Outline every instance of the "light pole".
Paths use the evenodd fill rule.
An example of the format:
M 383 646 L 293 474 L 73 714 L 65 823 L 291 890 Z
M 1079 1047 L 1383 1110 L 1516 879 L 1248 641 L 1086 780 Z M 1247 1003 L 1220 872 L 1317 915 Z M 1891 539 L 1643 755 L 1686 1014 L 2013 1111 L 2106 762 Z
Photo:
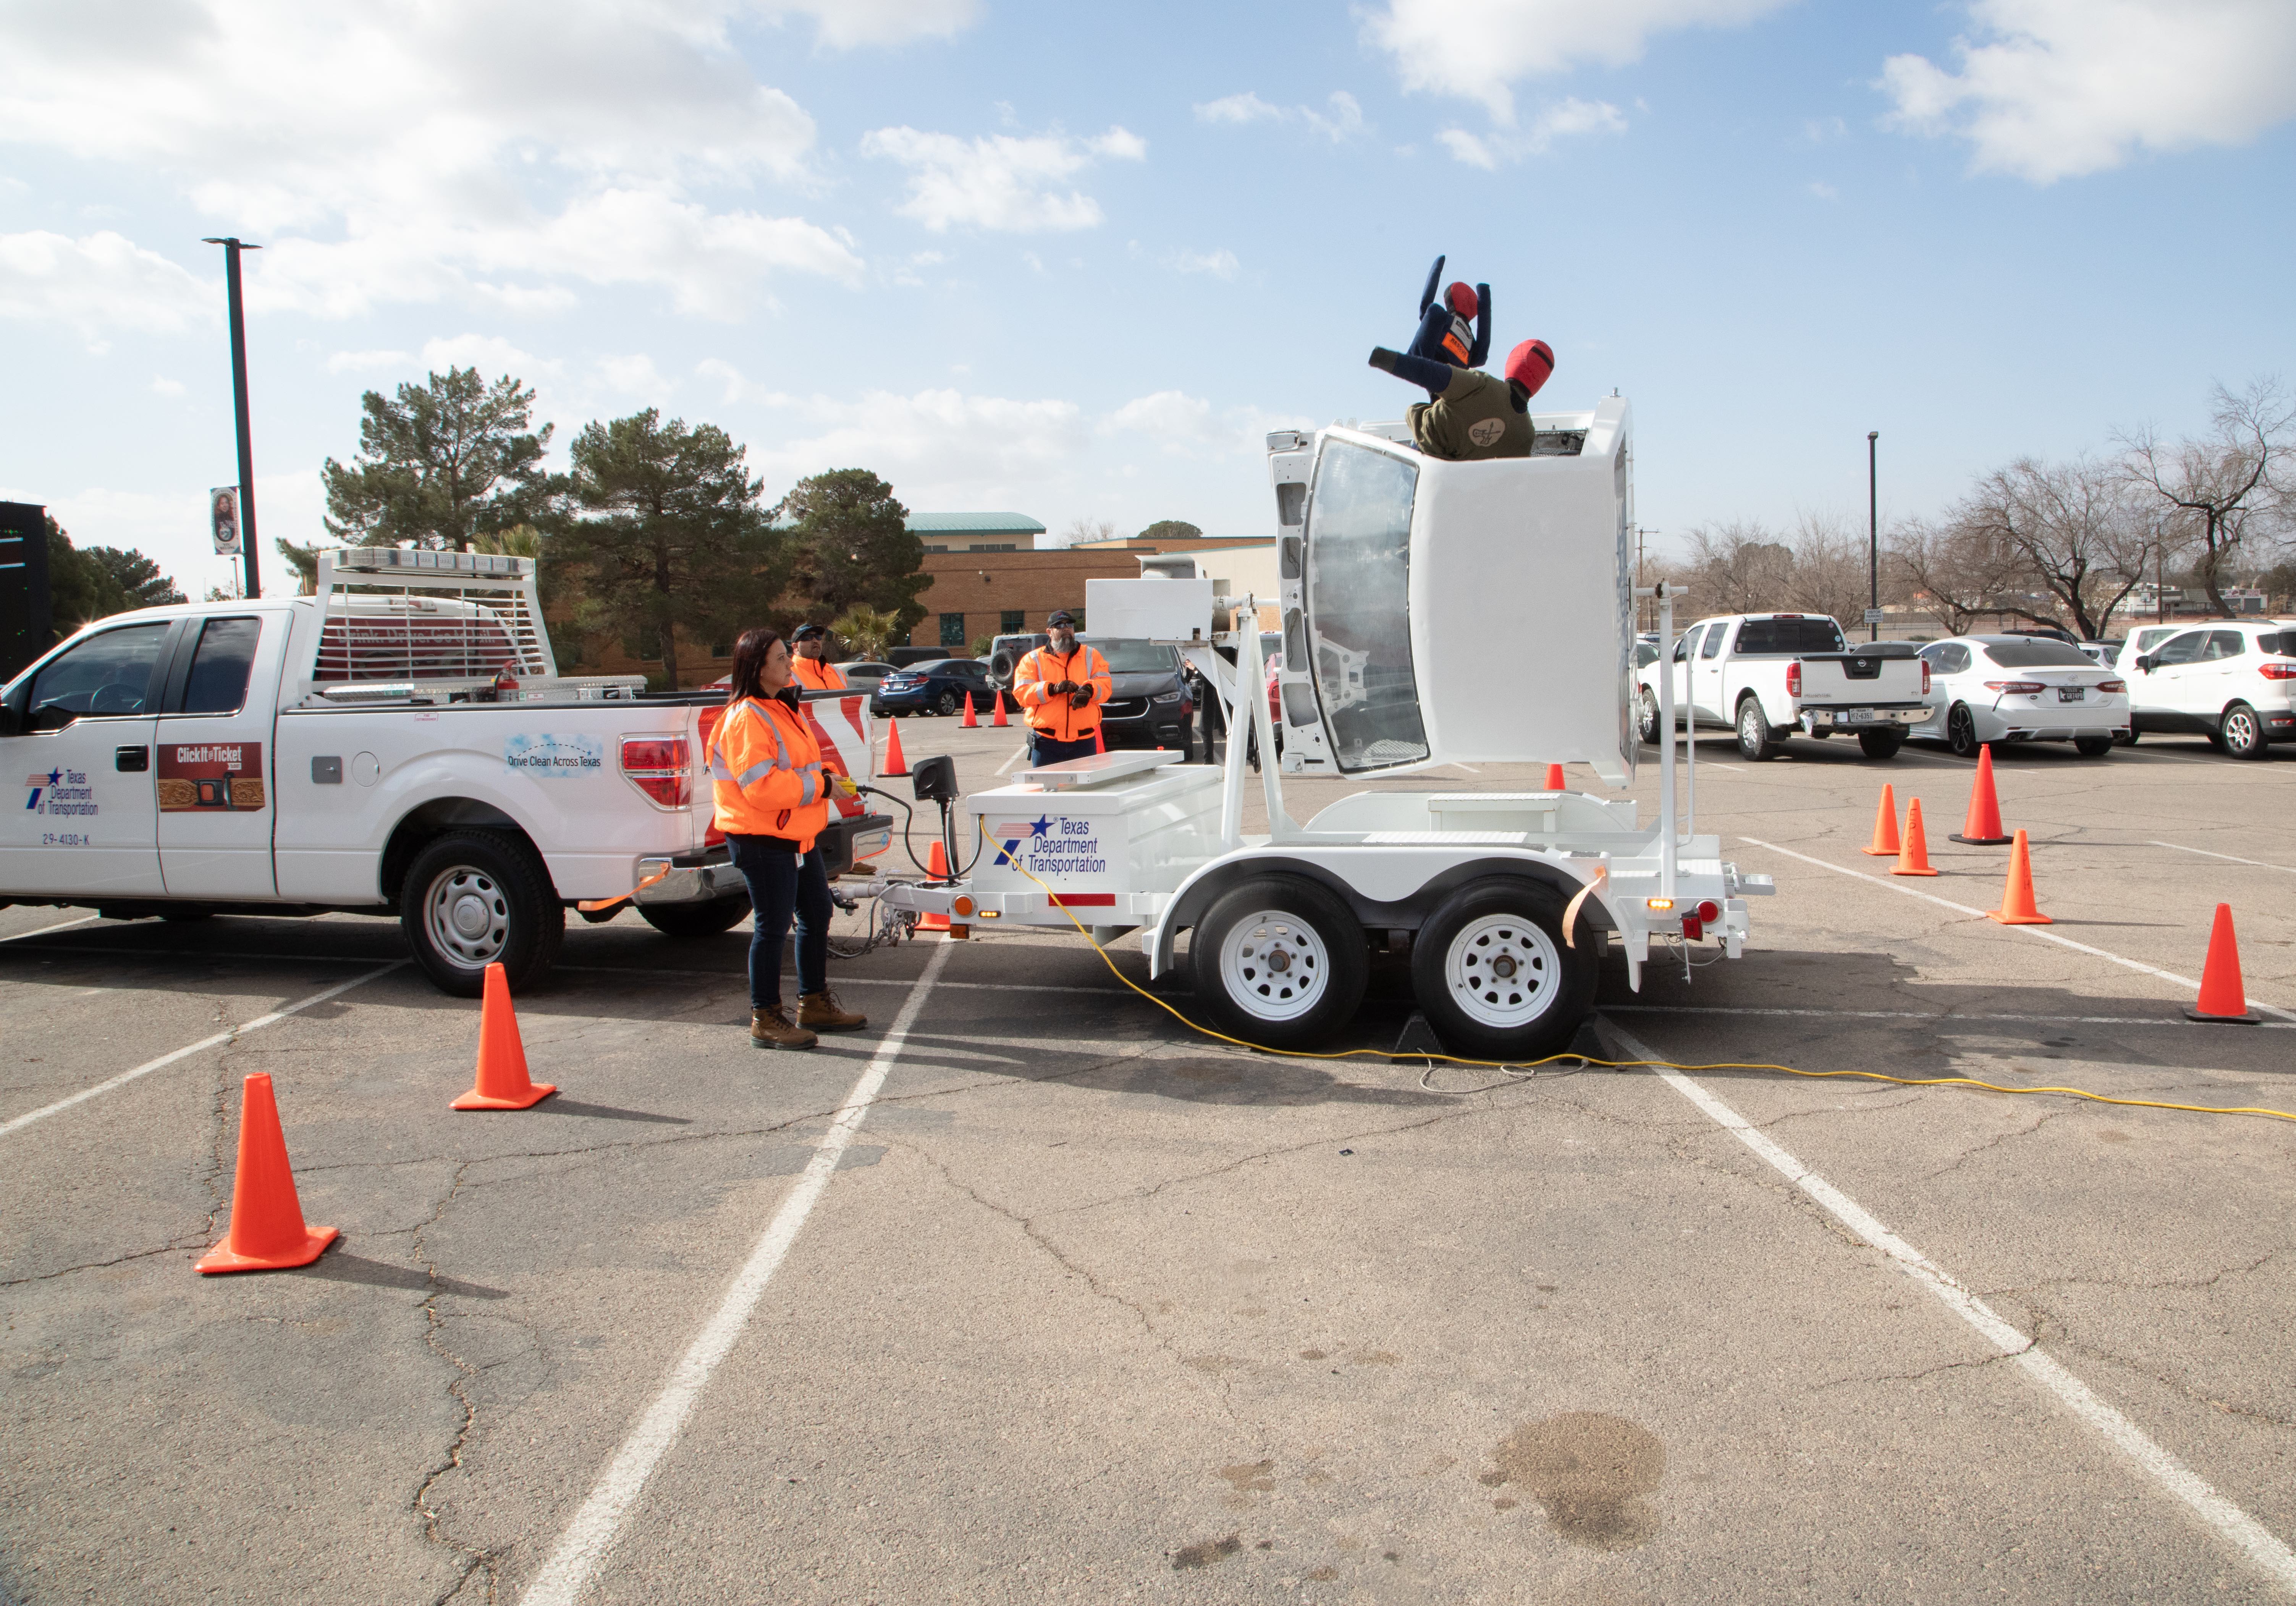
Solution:
M 1869 614 L 1878 614 L 1878 531 L 1877 452 L 1878 432 L 1868 431 L 1869 454 Z M 1869 621 L 1869 641 L 1878 642 L 1879 621 L 1875 618 Z
M 250 599 L 259 596 L 257 531 L 251 465 L 251 448 L 242 291 L 241 251 L 261 249 L 260 245 L 247 245 L 235 237 L 204 237 L 202 243 L 222 244 L 226 251 L 226 282 L 235 405 L 238 474 L 238 502 L 246 594 Z

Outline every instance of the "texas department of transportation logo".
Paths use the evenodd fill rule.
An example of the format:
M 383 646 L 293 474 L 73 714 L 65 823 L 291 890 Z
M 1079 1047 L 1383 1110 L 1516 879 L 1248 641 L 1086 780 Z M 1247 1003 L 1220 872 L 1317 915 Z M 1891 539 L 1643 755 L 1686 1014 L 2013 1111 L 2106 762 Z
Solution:
M 1053 829 L 1054 822 L 1047 817 L 1041 817 L 1036 820 L 1004 822 L 989 827 L 990 836 L 1000 844 L 1000 850 L 993 863 L 994 868 L 1017 863 L 1019 844 L 1021 840 L 1042 837 Z
M 59 786 L 62 778 L 61 770 L 44 773 L 36 773 L 29 777 L 27 782 L 29 792 L 26 811 L 38 811 L 44 795 L 48 789 Z
M 28 777 L 26 811 L 47 816 L 93 816 L 100 812 L 87 773 L 62 768 L 44 773 L 35 773 Z
M 993 823 L 988 829 L 999 849 L 991 867 L 1012 866 L 1037 877 L 1104 874 L 1108 867 L 1096 836 L 1101 824 L 1092 818 L 1062 817 Z

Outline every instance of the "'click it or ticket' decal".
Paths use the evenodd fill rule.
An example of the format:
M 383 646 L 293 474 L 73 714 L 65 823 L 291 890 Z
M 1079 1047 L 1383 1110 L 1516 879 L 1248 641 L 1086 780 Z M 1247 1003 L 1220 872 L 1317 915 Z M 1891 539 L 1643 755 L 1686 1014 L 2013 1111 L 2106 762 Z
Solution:
M 161 812 L 211 811 L 258 811 L 267 805 L 260 742 L 160 743 L 157 788 L 158 807 Z

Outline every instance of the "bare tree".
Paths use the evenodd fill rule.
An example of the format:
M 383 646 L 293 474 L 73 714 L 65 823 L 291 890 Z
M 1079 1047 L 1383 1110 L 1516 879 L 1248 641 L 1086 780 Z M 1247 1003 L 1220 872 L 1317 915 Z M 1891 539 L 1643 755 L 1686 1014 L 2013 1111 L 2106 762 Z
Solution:
M 2150 425 L 2134 433 L 2115 436 L 2126 451 L 2127 473 L 2182 516 L 2188 538 L 2199 548 L 2194 569 L 2217 611 L 2230 613 L 2222 592 L 2222 570 L 2249 537 L 2284 523 L 2291 491 L 2287 461 L 2296 451 L 2296 405 L 2276 378 L 2263 378 L 2236 394 L 2219 383 L 2212 391 L 2212 435 L 2168 445 Z
M 1688 532 L 1686 559 L 1669 575 L 1689 587 L 1699 614 L 1784 611 L 1828 614 L 1841 622 L 1860 618 L 1868 595 L 1867 548 L 1864 536 L 1838 515 L 1802 514 L 1791 535 L 1779 534 L 1753 520 L 1696 525 Z
M 1890 566 L 1903 592 L 1951 635 L 1966 634 L 1982 614 L 1995 612 L 2014 564 L 1998 543 L 1981 531 L 1951 520 L 1940 523 L 1913 519 L 1897 527 L 1890 535 Z
M 2070 627 L 2085 640 L 2101 638 L 2112 617 L 2144 578 L 2156 542 L 2165 532 L 2132 498 L 2126 476 L 2116 467 L 2085 460 L 2054 465 L 2027 457 L 1986 474 L 1949 515 L 1950 522 L 1969 531 L 1979 549 L 1993 551 L 2006 567 L 1997 581 L 1997 608 L 2038 622 Z
M 1826 614 L 1847 626 L 1862 620 L 1870 593 L 1867 539 L 1841 515 L 1800 513 L 1789 546 L 1791 556 L 1781 598 L 1786 610 Z
M 1119 533 L 1118 525 L 1111 520 L 1078 517 L 1072 521 L 1062 533 L 1062 546 L 1074 546 L 1085 542 L 1114 539 Z

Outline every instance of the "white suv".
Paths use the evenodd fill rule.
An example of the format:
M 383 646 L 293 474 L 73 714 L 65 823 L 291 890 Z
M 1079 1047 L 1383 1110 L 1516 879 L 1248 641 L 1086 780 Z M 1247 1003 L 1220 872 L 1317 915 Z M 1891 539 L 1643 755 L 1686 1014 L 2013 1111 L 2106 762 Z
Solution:
M 2133 712 L 2132 734 L 2187 732 L 2206 735 L 2216 747 L 2241 758 L 2265 758 L 2270 743 L 2296 740 L 2296 621 L 2267 620 L 2252 622 L 2218 621 L 2180 630 L 2146 647 L 2133 638 L 2120 666 L 2128 682 Z

